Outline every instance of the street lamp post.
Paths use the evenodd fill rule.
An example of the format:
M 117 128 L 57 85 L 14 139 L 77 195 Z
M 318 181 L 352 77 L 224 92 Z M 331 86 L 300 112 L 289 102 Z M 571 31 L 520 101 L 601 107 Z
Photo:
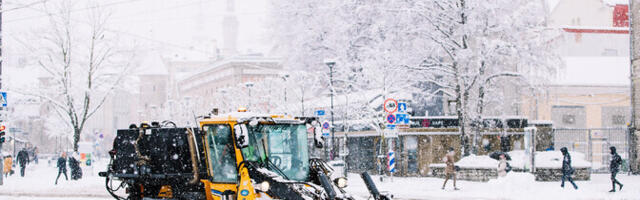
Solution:
M 333 66 L 334 68 L 336 62 L 332 60 L 328 59 L 323 60 L 328 67 L 329 67 L 330 73 L 330 87 L 331 93 L 330 91 L 331 106 L 330 110 L 331 118 L 331 138 L 330 142 L 331 152 L 332 154 L 331 156 L 332 158 L 334 153 L 335 155 L 335 143 L 334 145 L 335 139 L 335 134 L 334 126 L 335 128 L 334 117 L 334 103 L 333 99 L 334 95 L 333 78 Z
M 286 74 L 282 76 L 282 78 L 284 82 L 284 106 L 286 110 L 287 102 L 287 79 L 290 77 L 288 76 L 290 75 Z M 286 111 L 285 114 L 288 114 Z
M 249 100 L 249 108 L 247 109 L 252 109 L 252 102 L 251 91 L 251 87 L 255 84 L 252 82 L 246 82 L 245 85 L 248 90 Z

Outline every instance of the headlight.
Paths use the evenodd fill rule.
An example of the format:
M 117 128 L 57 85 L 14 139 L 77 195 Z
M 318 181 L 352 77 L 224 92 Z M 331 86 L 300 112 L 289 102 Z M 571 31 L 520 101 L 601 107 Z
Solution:
M 335 183 L 337 187 L 342 188 L 348 187 L 347 186 L 347 179 L 343 177 L 339 177 L 341 178 L 337 178 L 334 180 L 334 184 Z
M 270 185 L 269 182 L 265 181 L 263 181 L 263 182 L 259 184 L 259 190 L 264 191 L 262 192 L 266 192 L 270 189 Z

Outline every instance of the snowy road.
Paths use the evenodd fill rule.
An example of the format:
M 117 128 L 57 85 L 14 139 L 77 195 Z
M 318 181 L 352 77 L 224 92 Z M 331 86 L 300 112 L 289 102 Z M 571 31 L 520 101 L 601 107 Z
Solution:
M 559 182 L 535 182 L 532 175 L 520 173 L 511 173 L 508 177 L 498 180 L 492 180 L 486 183 L 463 181 L 458 181 L 459 191 L 453 191 L 451 181 L 444 191 L 440 189 L 443 180 L 438 178 L 401 178 L 395 177 L 393 181 L 380 182 L 379 177 L 373 176 L 374 180 L 381 191 L 391 191 L 398 200 L 429 199 L 448 199 L 452 200 L 463 199 L 592 199 L 640 199 L 640 190 L 637 189 L 640 184 L 640 176 L 619 175 L 619 180 L 626 186 L 621 192 L 609 193 L 610 185 L 608 174 L 593 174 L 591 181 L 580 181 L 576 182 L 580 188 L 576 191 L 569 187 L 562 189 Z M 95 166 L 102 166 L 92 169 L 88 168 L 84 170 L 84 178 L 77 181 L 66 181 L 61 179 L 58 185 L 53 185 L 58 170 L 44 162 L 39 165 L 32 165 L 28 167 L 24 178 L 16 174 L 5 179 L 5 184 L 0 187 L 0 200 L 60 200 L 64 199 L 79 200 L 112 199 L 106 191 L 104 185 L 104 179 L 97 176 L 97 172 L 104 170 L 105 162 L 97 162 Z M 361 178 L 356 174 L 349 174 L 349 186 L 346 191 L 365 199 L 369 194 Z

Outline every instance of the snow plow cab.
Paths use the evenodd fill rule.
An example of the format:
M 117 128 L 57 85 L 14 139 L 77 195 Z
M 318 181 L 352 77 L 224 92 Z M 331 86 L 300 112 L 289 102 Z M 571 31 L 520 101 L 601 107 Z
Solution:
M 139 127 L 132 126 L 130 129 L 120 130 L 114 142 L 114 148 L 110 153 L 112 159 L 107 171 L 99 174 L 107 178 L 107 189 L 116 199 L 126 199 L 117 195 L 118 188 L 126 188 L 127 199 L 204 199 L 211 200 L 234 199 L 244 200 L 265 199 L 354 199 L 342 189 L 347 186 L 347 178 L 337 178 L 330 181 L 331 168 L 322 160 L 309 157 L 309 135 L 315 140 L 312 148 L 321 147 L 322 143 L 318 141 L 313 127 L 310 125 L 314 118 L 295 118 L 279 115 L 265 115 L 242 112 L 202 119 L 197 129 L 161 126 L 157 124 L 151 126 L 143 124 Z M 119 187 L 113 187 L 113 180 L 122 181 Z M 379 199 L 376 194 L 372 193 L 373 198 Z

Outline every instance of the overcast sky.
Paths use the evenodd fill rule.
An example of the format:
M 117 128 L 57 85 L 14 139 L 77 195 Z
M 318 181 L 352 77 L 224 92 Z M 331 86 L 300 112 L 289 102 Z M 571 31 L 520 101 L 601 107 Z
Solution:
M 221 48 L 223 44 L 222 31 L 222 19 L 227 14 L 226 9 L 227 0 L 100 0 L 102 7 L 112 12 L 109 28 L 122 33 L 123 37 L 130 39 L 147 42 L 163 46 L 166 51 L 177 50 L 205 42 L 217 43 L 217 46 Z M 269 15 L 267 0 L 236 0 L 236 13 L 239 23 L 238 49 L 243 52 L 250 50 L 261 52 L 269 51 L 268 34 L 265 29 Z M 33 7 L 5 12 L 3 16 L 3 40 L 8 45 L 17 45 L 11 39 L 46 26 L 48 18 L 40 5 L 34 5 Z M 5 9 L 9 9 L 23 4 L 41 0 L 5 0 Z M 79 5 L 74 13 L 80 21 L 86 13 L 82 8 L 87 6 Z M 50 0 L 49 5 L 56 1 Z

